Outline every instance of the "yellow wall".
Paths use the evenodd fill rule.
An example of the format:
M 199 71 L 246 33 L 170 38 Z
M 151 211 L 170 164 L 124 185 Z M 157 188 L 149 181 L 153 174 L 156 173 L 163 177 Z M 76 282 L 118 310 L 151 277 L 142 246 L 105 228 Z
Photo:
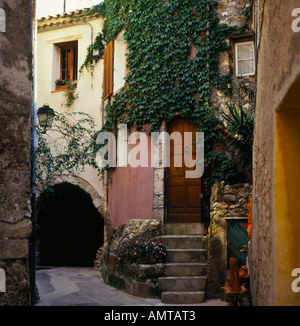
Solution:
M 295 277 L 292 277 L 292 270 L 300 267 L 300 195 L 299 190 L 300 185 L 299 181 L 300 157 L 300 109 L 295 111 L 290 108 L 286 111 L 284 107 L 276 114 L 276 136 L 275 159 L 275 212 L 274 235 L 274 305 L 300 305 L 300 294 L 292 292 L 291 285 Z
M 84 69 L 82 77 L 78 75 L 78 84 L 77 88 L 79 97 L 69 109 L 65 109 L 62 103 L 64 104 L 63 91 L 55 91 L 55 80 L 59 78 L 59 56 L 55 45 L 56 43 L 67 42 L 78 40 L 78 70 L 84 61 L 86 56 L 88 46 L 91 44 L 91 27 L 87 24 L 82 24 L 48 31 L 38 32 L 37 41 L 37 95 L 38 93 L 37 104 L 39 108 L 42 104 L 47 103 L 58 112 L 79 112 L 77 111 L 85 112 L 93 116 L 98 126 L 100 127 L 101 121 L 100 109 L 102 94 L 103 72 L 103 60 L 99 60 L 95 67 L 93 80 L 88 70 Z M 89 22 L 93 28 L 93 39 L 102 30 L 103 20 L 98 19 Z

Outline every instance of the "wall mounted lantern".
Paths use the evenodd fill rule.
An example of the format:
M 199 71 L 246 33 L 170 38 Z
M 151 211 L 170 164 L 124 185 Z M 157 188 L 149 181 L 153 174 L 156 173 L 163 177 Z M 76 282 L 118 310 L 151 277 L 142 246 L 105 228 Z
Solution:
M 55 114 L 54 110 L 47 104 L 44 104 L 43 106 L 38 109 L 37 114 L 39 122 L 39 124 L 43 129 L 44 127 L 44 132 L 46 132 L 46 130 L 52 127 L 52 125 Z
M 93 62 L 94 60 L 96 64 L 100 58 L 100 50 L 98 49 L 93 49 L 93 54 L 92 58 L 93 56 Z

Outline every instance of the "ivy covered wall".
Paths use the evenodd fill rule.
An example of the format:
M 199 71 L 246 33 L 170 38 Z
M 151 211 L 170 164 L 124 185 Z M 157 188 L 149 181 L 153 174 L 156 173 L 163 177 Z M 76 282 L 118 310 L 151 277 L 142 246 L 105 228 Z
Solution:
M 107 103 L 104 129 L 114 129 L 118 123 L 126 123 L 129 127 L 134 127 L 138 130 L 158 131 L 164 121 L 169 121 L 176 113 L 194 122 L 205 135 L 206 165 L 214 168 L 210 169 L 212 181 L 219 181 L 221 171 L 226 161 L 225 154 L 219 154 L 213 150 L 220 137 L 217 126 L 217 109 L 212 100 L 212 90 L 214 89 L 225 98 L 232 95 L 232 76 L 230 72 L 220 74 L 220 55 L 227 52 L 229 48 L 228 35 L 237 34 L 247 29 L 247 19 L 251 10 L 252 1 L 241 0 L 228 4 L 222 1 L 198 0 L 181 0 L 159 1 L 155 0 L 143 1 L 106 0 L 91 10 L 98 10 L 106 16 L 104 31 L 104 39 L 107 44 L 116 37 L 121 30 L 125 29 L 124 38 L 128 47 L 127 63 L 129 71 L 123 89 L 114 96 L 113 104 Z M 234 21 L 230 20 L 233 16 L 240 18 Z M 222 17 L 224 23 L 219 23 Z
M 103 14 L 104 18 L 103 39 L 107 45 L 124 29 L 124 39 L 128 46 L 127 63 L 128 72 L 123 88 L 106 102 L 104 130 L 116 130 L 119 123 L 126 123 L 129 128 L 149 131 L 158 131 L 164 122 L 168 121 L 178 114 L 196 124 L 199 130 L 205 133 L 205 173 L 202 179 L 202 189 L 207 208 L 209 211 L 209 190 L 214 183 L 228 178 L 235 169 L 228 169 L 229 160 L 223 150 L 216 150 L 224 138 L 218 127 L 220 121 L 219 106 L 231 99 L 234 93 L 232 70 L 229 66 L 224 69 L 223 61 L 230 62 L 231 51 L 229 37 L 250 31 L 253 0 L 220 1 L 202 0 L 147 0 L 106 0 L 90 10 Z

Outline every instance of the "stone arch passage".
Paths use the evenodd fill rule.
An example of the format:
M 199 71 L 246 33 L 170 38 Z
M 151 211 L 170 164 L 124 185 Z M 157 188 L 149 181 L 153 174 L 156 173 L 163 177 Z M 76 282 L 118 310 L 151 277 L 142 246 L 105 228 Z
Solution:
M 104 223 L 103 219 L 94 205 L 91 196 L 79 187 L 66 182 L 53 186 L 51 192 L 41 194 L 38 204 L 38 213 L 37 217 L 38 229 L 40 261 L 40 265 L 53 266 L 83 266 L 81 267 L 93 266 L 97 250 L 103 245 L 104 239 Z

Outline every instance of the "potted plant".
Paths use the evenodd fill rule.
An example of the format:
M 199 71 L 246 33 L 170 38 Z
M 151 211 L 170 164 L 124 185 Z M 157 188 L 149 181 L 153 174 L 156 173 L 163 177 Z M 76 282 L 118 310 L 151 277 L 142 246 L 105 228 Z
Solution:
M 55 82 L 56 88 L 56 90 L 62 90 L 67 88 L 66 83 L 66 81 L 61 79 L 57 79 Z
M 151 239 L 147 241 L 136 241 L 135 250 L 135 252 L 137 256 L 137 263 L 142 264 L 152 264 L 161 263 L 163 262 L 165 258 L 167 253 L 166 252 L 167 248 L 165 244 L 160 241 L 153 239 Z

